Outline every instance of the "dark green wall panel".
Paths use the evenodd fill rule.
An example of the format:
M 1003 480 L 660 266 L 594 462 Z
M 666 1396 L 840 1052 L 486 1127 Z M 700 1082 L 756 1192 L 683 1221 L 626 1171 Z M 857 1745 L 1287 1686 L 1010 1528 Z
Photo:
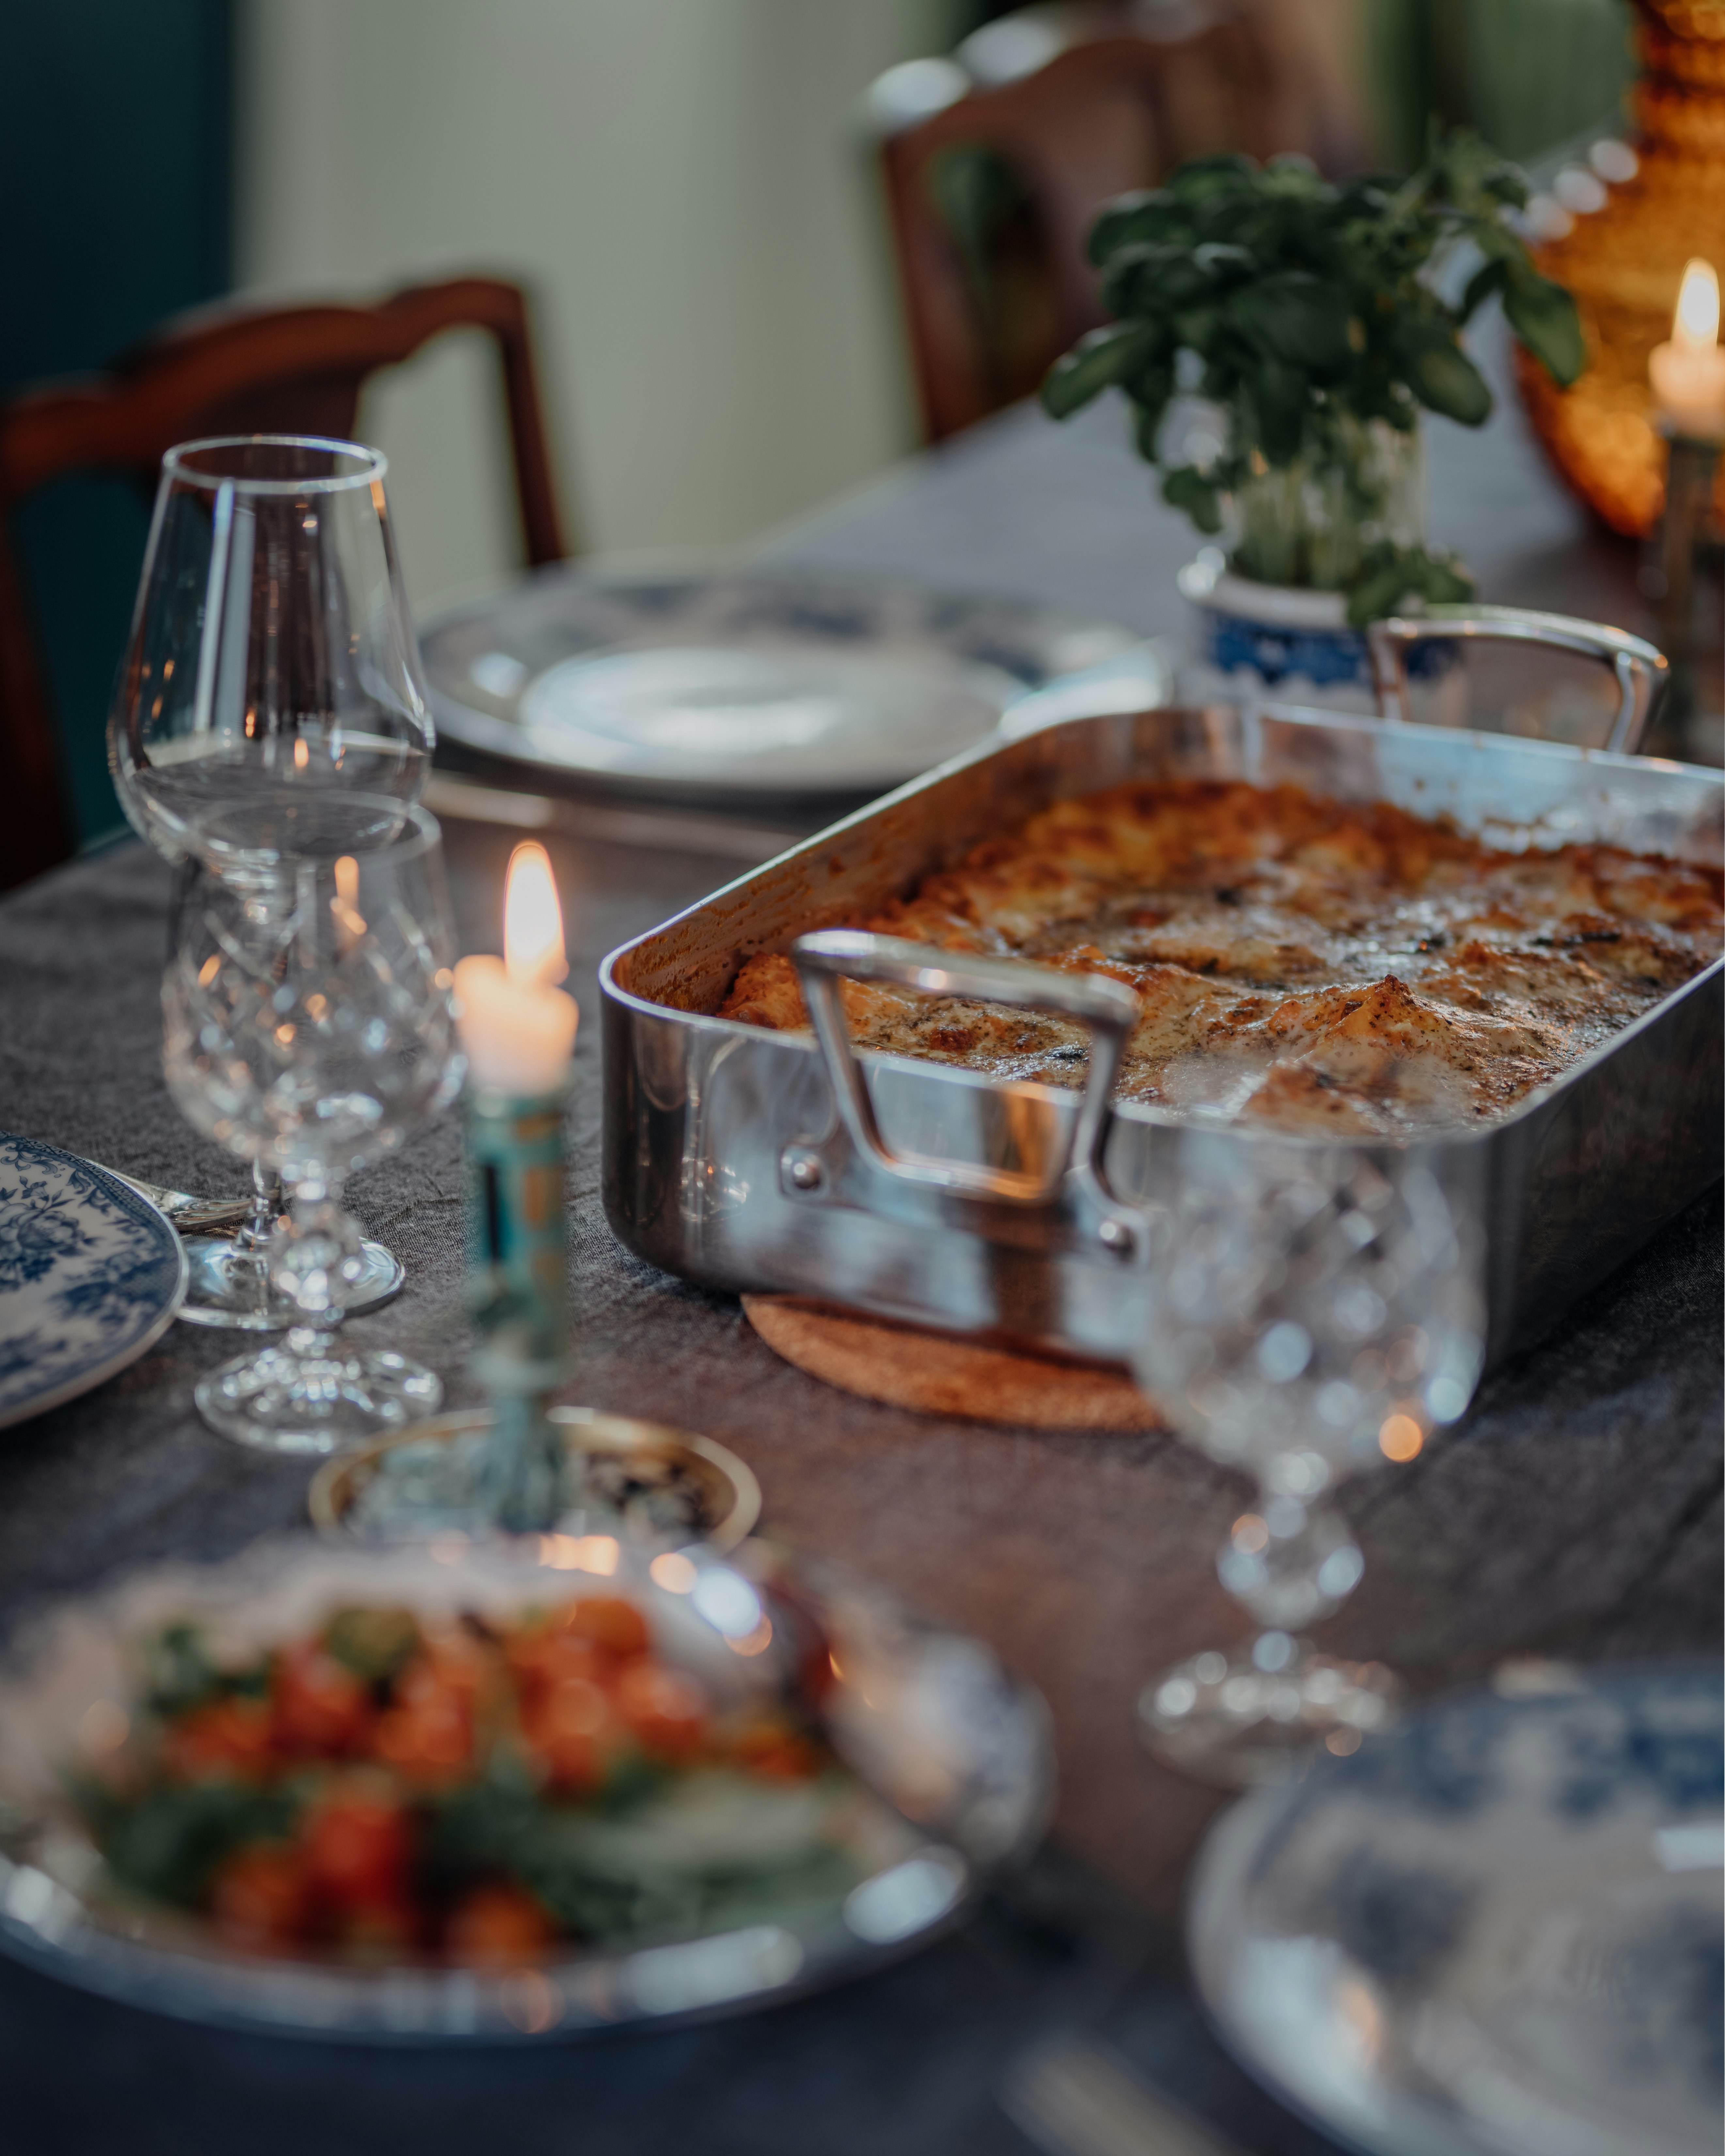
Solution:
M 0 396 L 34 381 L 99 368 L 171 314 L 223 294 L 231 284 L 233 0 L 0 0 Z M 104 738 L 107 701 L 126 627 L 147 525 L 146 507 L 118 484 L 70 479 L 44 490 L 18 511 L 13 526 L 61 724 L 63 754 L 80 840 L 92 844 L 121 820 L 106 774 Z

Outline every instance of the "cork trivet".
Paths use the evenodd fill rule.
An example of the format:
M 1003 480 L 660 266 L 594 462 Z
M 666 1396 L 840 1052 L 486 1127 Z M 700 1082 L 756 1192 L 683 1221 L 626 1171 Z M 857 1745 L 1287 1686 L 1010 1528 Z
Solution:
M 977 1342 L 864 1316 L 794 1296 L 744 1295 L 742 1306 L 757 1332 L 785 1361 L 834 1386 L 867 1399 L 939 1414 L 1040 1428 L 1132 1432 L 1164 1426 L 1158 1408 L 1122 1371 Z

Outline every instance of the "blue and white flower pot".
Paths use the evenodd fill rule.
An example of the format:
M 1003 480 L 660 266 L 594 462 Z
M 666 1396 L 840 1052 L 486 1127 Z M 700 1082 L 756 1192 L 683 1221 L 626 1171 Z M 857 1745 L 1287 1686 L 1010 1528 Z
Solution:
M 1193 616 L 1189 654 L 1179 680 L 1183 701 L 1278 702 L 1375 716 L 1379 710 L 1367 637 L 1346 622 L 1346 600 L 1341 593 L 1267 584 L 1232 575 L 1216 551 L 1208 549 L 1179 573 L 1178 586 Z M 1425 723 L 1458 726 L 1466 723 L 1466 683 L 1459 645 L 1449 639 L 1414 645 L 1409 654 L 1409 683 L 1414 717 Z

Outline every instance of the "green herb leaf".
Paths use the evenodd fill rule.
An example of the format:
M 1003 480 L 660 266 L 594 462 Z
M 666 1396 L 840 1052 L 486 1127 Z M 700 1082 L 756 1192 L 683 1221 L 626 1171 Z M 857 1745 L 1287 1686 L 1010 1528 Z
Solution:
M 1242 372 L 1229 356 L 1223 354 L 1207 361 L 1199 380 L 1198 393 L 1201 398 L 1217 403 L 1224 403 L 1230 401 L 1240 384 Z
M 1216 354 L 1224 321 L 1221 307 L 1213 304 L 1183 309 L 1174 318 L 1174 332 L 1178 341 L 1208 360 Z
M 1239 244 L 1210 240 L 1196 247 L 1192 259 L 1209 280 L 1224 285 L 1250 274 L 1255 266 L 1250 251 Z
M 1419 588 L 1425 598 L 1434 603 L 1455 603 L 1472 598 L 1475 589 L 1474 582 L 1452 555 L 1415 552 L 1413 558 L 1419 577 Z
M 1403 321 L 1396 326 L 1394 341 L 1405 381 L 1420 403 L 1430 409 L 1468 426 L 1480 426 L 1493 409 L 1491 392 L 1482 376 L 1459 346 L 1450 329 L 1429 317 Z
M 1337 202 L 1337 214 L 1339 221 L 1380 216 L 1401 184 L 1394 175 L 1364 175 L 1346 182 L 1339 191 Z
M 1112 259 L 1101 283 L 1103 305 L 1120 316 L 1166 315 L 1210 293 L 1213 279 L 1189 248 L 1168 243 L 1135 244 L 1121 250 Z
M 1221 514 L 1218 489 L 1211 479 L 1193 465 L 1178 467 L 1166 474 L 1162 488 L 1163 498 L 1168 506 L 1186 513 L 1201 532 L 1213 535 L 1221 529 Z
M 1507 265 L 1502 258 L 1486 261 L 1471 277 L 1463 294 L 1459 311 L 1462 322 L 1467 321 L 1491 295 L 1502 288 L 1507 275 Z
M 1525 265 L 1512 264 L 1503 298 L 1504 312 L 1517 336 L 1559 384 L 1567 387 L 1578 378 L 1588 364 L 1585 341 L 1574 300 L 1564 288 Z
M 1303 440 L 1309 398 L 1307 378 L 1299 370 L 1272 357 L 1262 360 L 1252 377 L 1253 397 L 1258 417 L 1260 444 L 1271 464 L 1285 466 L 1298 454 Z
M 144 1699 L 150 1709 L 164 1720 L 172 1720 L 210 1702 L 235 1693 L 254 1696 L 267 1690 L 270 1665 L 267 1655 L 244 1666 L 225 1666 L 215 1661 L 198 1627 L 182 1620 L 168 1625 L 143 1645 Z
M 105 1823 L 99 1845 L 116 1876 L 138 1891 L 182 1907 L 195 1907 L 202 1900 L 214 1871 L 227 1856 L 245 1842 L 282 1837 L 291 1825 L 296 1800 L 285 1790 L 262 1790 L 236 1784 L 212 1782 L 157 1789 Z
M 1135 439 L 1139 454 L 1153 465 L 1158 460 L 1156 446 L 1162 421 L 1175 387 L 1172 368 L 1163 363 L 1142 369 L 1126 387 L 1134 408 Z
M 1414 548 L 1401 549 L 1384 541 L 1370 549 L 1348 593 L 1348 619 L 1357 629 L 1392 615 L 1409 598 L 1421 597 L 1436 603 L 1451 603 L 1472 597 L 1474 583 L 1454 556 Z
M 412 1612 L 403 1608 L 355 1607 L 336 1611 L 325 1627 L 321 1643 L 333 1658 L 368 1681 L 375 1682 L 391 1676 L 419 1650 L 419 1627 Z
M 1407 580 L 1399 565 L 1390 565 L 1367 575 L 1353 586 L 1348 595 L 1347 618 L 1351 626 L 1363 629 L 1373 622 L 1392 615 L 1408 588 Z
M 1348 325 L 1351 310 L 1345 292 L 1304 271 L 1287 271 L 1264 277 L 1235 291 L 1226 304 L 1228 321 L 1259 349 L 1284 363 L 1327 374 L 1346 367 L 1350 357 Z
M 1086 249 L 1089 259 L 1099 268 L 1128 245 L 1183 239 L 1190 234 L 1189 212 L 1165 188 L 1127 195 L 1108 204 L 1099 214 L 1090 234 Z
M 1273 253 L 1277 226 L 1274 211 L 1251 190 L 1238 193 L 1216 195 L 1192 207 L 1189 213 L 1194 237 L 1206 244 L 1241 245 L 1255 254 Z
M 1057 359 L 1041 386 L 1041 402 L 1052 417 L 1064 420 L 1106 388 L 1116 385 L 1153 356 L 1162 332 L 1152 326 L 1132 324 L 1108 326 L 1089 333 L 1073 351 Z
M 1257 177 L 1257 168 L 1250 159 L 1239 153 L 1224 152 L 1188 159 L 1170 178 L 1168 190 L 1182 203 L 1197 203 L 1217 196 L 1238 192 Z
M 1484 178 L 1481 190 L 1504 206 L 1517 208 L 1525 208 L 1530 192 L 1526 177 L 1517 167 L 1505 163 Z

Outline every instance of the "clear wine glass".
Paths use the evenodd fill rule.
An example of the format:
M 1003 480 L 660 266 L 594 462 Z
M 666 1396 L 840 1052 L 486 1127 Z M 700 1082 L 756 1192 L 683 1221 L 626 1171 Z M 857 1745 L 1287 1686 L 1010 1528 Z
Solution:
M 250 436 L 183 444 L 165 457 L 131 633 L 110 721 L 110 761 L 121 806 L 145 840 L 176 862 L 193 854 L 193 830 L 212 808 L 246 808 L 249 824 L 234 825 L 225 872 L 269 886 L 272 855 L 317 845 L 315 827 L 335 798 L 356 790 L 388 803 L 416 800 L 429 764 L 434 732 L 383 497 L 384 457 L 359 444 L 310 438 Z M 280 1185 L 260 1167 L 254 1168 L 253 1214 L 235 1237 L 186 1237 L 192 1279 L 180 1315 L 193 1322 L 270 1331 L 293 1321 L 270 1287 L 262 1253 L 275 1224 Z M 399 1289 L 402 1270 L 382 1245 L 366 1243 L 352 1307 L 372 1308 Z
M 1199 1777 L 1237 1785 L 1256 1779 L 1291 1751 L 1319 1740 L 1344 1753 L 1390 1717 L 1399 1687 L 1382 1664 L 1341 1661 L 1314 1650 L 1305 1630 L 1337 1608 L 1361 1579 L 1364 1560 L 1330 1496 L 1343 1477 L 1366 1465 L 1413 1459 L 1433 1430 L 1464 1413 L 1478 1378 L 1484 1345 L 1483 1239 L 1466 1170 L 1447 1165 L 1443 1178 L 1417 1156 L 1183 1130 L 1169 1132 L 1158 1170 L 1147 1319 L 1136 1361 L 1138 1376 L 1184 1438 L 1256 1486 L 1218 1553 L 1219 1576 L 1260 1628 L 1245 1650 L 1203 1652 L 1153 1680 L 1139 1699 L 1141 1722 L 1155 1751 Z
M 346 828 L 333 813 L 323 819 L 315 850 L 276 856 L 270 880 L 259 867 L 240 882 L 200 865 L 178 908 L 173 955 L 164 978 L 164 1064 L 170 1091 L 193 1126 L 238 1155 L 280 1172 L 292 1192 L 290 1212 L 275 1225 L 265 1254 L 271 1286 L 295 1313 L 285 1339 L 212 1372 L 195 1389 L 200 1412 L 224 1434 L 267 1450 L 323 1454 L 391 1430 L 436 1410 L 442 1388 L 433 1373 L 391 1351 L 349 1349 L 336 1332 L 363 1275 L 363 1245 L 341 1199 L 347 1175 L 390 1152 L 453 1099 L 462 1074 L 452 1016 L 453 941 L 436 821 L 423 809 L 381 797 L 352 796 Z M 197 852 L 218 854 L 246 822 L 243 809 L 201 819 Z

